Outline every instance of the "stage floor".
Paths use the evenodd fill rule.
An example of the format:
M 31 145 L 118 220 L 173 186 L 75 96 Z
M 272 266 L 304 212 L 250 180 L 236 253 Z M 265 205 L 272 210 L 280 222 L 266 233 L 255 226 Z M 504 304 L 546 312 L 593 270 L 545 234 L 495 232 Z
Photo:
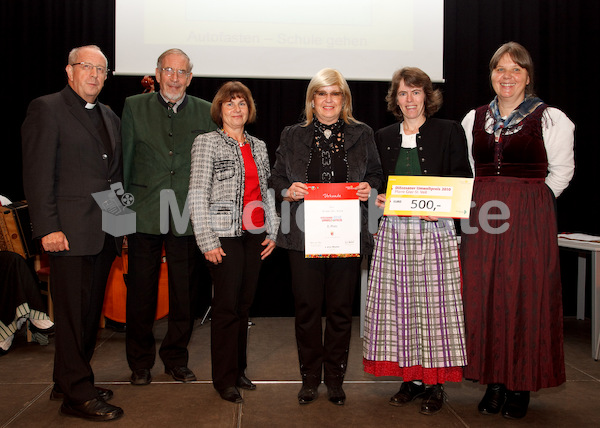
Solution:
M 199 380 L 189 384 L 176 383 L 165 372 L 159 357 L 153 371 L 153 382 L 147 386 L 132 386 L 128 381 L 130 373 L 125 356 L 125 334 L 101 328 L 93 363 L 97 384 L 115 391 L 111 403 L 124 408 L 124 417 L 109 424 L 113 427 L 344 427 L 484 427 L 523 425 L 538 427 L 569 427 L 600 426 L 600 362 L 590 358 L 590 321 L 565 318 L 565 351 L 567 382 L 559 387 L 533 393 L 528 415 L 521 421 L 509 421 L 499 416 L 484 416 L 477 413 L 477 405 L 486 388 L 468 381 L 446 385 L 447 400 L 442 411 L 434 416 L 419 415 L 420 399 L 401 408 L 390 406 L 387 400 L 398 390 L 399 380 L 392 378 L 377 378 L 362 371 L 362 341 L 359 335 L 359 318 L 354 319 L 348 369 L 344 386 L 347 396 L 345 406 L 335 406 L 327 400 L 325 386 L 321 384 L 319 400 L 308 405 L 299 405 L 296 397 L 300 386 L 300 381 L 294 331 L 294 318 L 253 318 L 249 332 L 248 367 L 247 374 L 257 385 L 256 391 L 242 391 L 244 403 L 237 405 L 222 400 L 212 386 L 210 359 L 210 320 L 203 325 L 197 320 L 190 346 L 190 366 Z M 0 358 L 0 427 L 79 427 L 93 423 L 59 415 L 60 402 L 50 401 L 54 345 L 52 337 L 48 346 L 27 343 L 23 329 L 18 334 L 9 353 Z M 166 318 L 155 323 L 155 335 L 160 341 L 166 329 Z

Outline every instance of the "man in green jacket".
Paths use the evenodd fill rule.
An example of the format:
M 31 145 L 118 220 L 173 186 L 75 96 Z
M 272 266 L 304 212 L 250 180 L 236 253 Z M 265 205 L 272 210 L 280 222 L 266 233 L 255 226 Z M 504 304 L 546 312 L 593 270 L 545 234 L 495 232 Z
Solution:
M 126 311 L 126 354 L 132 373 L 130 381 L 135 385 L 147 385 L 152 381 L 151 370 L 155 361 L 155 339 L 152 331 L 158 297 L 158 282 L 163 244 L 166 252 L 169 283 L 169 307 L 168 330 L 158 353 L 165 366 L 165 372 L 180 382 L 194 381 L 196 377 L 188 367 L 188 343 L 193 329 L 192 289 L 198 285 L 198 250 L 191 227 L 186 201 L 189 184 L 192 144 L 197 135 L 215 130 L 217 126 L 210 119 L 210 102 L 185 94 L 192 78 L 192 64 L 188 56 L 180 49 L 169 49 L 157 59 L 156 79 L 160 86 L 160 92 L 136 95 L 126 98 L 122 118 L 124 189 L 133 196 L 133 203 L 129 208 L 136 212 L 136 233 L 128 236 L 128 254 L 129 260 Z

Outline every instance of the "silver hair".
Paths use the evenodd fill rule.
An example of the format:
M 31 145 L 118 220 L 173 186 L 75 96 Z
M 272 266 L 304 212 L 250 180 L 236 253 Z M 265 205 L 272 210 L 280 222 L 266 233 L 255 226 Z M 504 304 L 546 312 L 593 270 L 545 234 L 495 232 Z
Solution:
M 68 56 L 68 64 L 74 64 L 78 62 L 78 58 L 80 50 L 83 49 L 91 49 L 96 50 L 105 58 L 106 64 L 107 69 L 108 67 L 108 60 L 105 55 L 100 48 L 96 45 L 85 45 L 87 46 L 82 46 L 74 48 L 71 50 Z
M 172 54 L 181 55 L 186 58 L 186 59 L 188 63 L 188 72 L 192 72 L 193 65 L 190 59 L 186 53 L 180 49 L 176 48 L 172 48 L 162 53 L 159 57 L 157 61 L 157 68 L 162 68 L 162 63 L 165 57 Z

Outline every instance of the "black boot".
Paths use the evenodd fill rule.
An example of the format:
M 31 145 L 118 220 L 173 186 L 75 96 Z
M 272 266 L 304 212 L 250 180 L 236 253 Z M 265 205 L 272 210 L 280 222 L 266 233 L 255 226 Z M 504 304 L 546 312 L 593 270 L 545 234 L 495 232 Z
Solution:
M 345 393 L 341 385 L 327 385 L 327 389 L 328 397 L 329 401 L 337 405 L 344 405 L 346 397 Z
M 321 382 L 320 376 L 302 374 L 302 380 L 303 384 L 301 389 L 298 394 L 298 398 L 299 404 L 308 404 L 314 401 L 318 398 L 318 388 Z
M 480 413 L 489 415 L 494 414 L 498 414 L 502 408 L 506 399 L 506 388 L 504 384 L 493 383 L 495 384 L 489 384 L 487 387 L 486 393 L 478 405 L 478 409 Z
M 523 418 L 526 414 L 528 409 L 528 405 L 530 400 L 530 391 L 507 391 L 506 397 L 506 401 L 502 409 L 502 414 L 504 418 L 511 419 L 519 419 Z

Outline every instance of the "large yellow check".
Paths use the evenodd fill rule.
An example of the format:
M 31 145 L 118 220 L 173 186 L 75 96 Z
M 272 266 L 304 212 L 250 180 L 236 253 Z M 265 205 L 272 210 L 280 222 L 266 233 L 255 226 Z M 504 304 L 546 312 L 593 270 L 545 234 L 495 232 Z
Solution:
M 469 216 L 474 178 L 427 176 L 389 176 L 384 215 L 413 216 L 426 216 L 460 218 L 468 218 Z
M 304 198 L 305 236 L 305 258 L 329 258 L 360 257 L 360 242 L 361 220 L 360 202 L 356 193 L 358 183 L 307 183 L 309 193 Z

